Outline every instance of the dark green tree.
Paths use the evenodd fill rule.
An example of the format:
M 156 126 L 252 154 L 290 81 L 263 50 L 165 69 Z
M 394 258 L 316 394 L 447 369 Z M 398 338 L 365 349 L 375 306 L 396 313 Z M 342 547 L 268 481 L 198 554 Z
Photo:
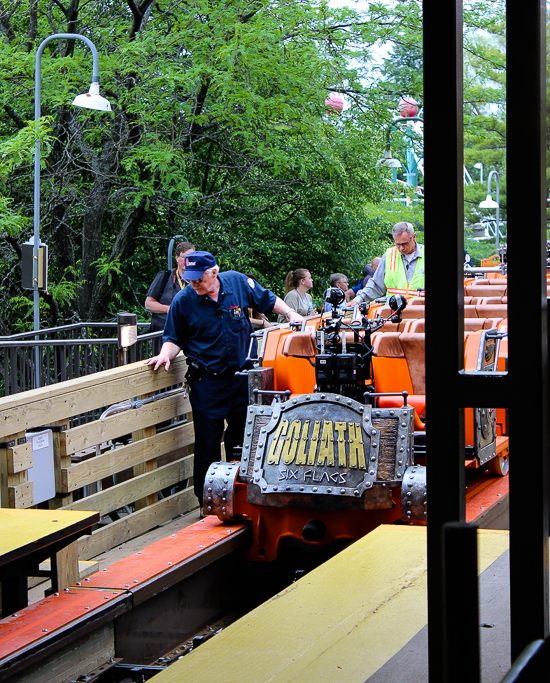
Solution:
M 91 55 L 80 41 L 51 41 L 42 58 L 42 141 L 41 236 L 51 247 L 50 291 L 43 299 L 46 322 L 104 319 L 122 307 L 140 311 L 148 285 L 164 262 L 167 240 L 178 233 L 217 253 L 224 266 L 257 271 L 270 284 L 281 283 L 287 268 L 307 262 L 316 276 L 325 277 L 335 268 L 364 259 L 374 224 L 369 229 L 365 203 L 382 199 L 387 187 L 373 166 L 383 146 L 382 120 L 390 119 L 386 100 L 363 79 L 369 48 L 392 33 L 392 14 L 384 4 L 373 4 L 364 15 L 348 9 L 332 10 L 327 3 L 209 0 L 164 2 L 146 0 L 117 3 L 74 0 L 35 0 L 7 8 L 0 2 L 0 93 L 3 104 L 0 114 L 0 215 L 3 291 L 0 300 L 4 334 L 15 329 L 30 311 L 30 298 L 19 289 L 19 244 L 31 235 L 34 54 L 41 39 L 55 32 L 78 32 L 91 38 L 99 50 L 102 92 L 113 103 L 112 115 L 77 110 L 68 104 L 89 80 Z M 345 92 L 351 106 L 342 115 L 326 114 L 324 102 L 329 92 Z

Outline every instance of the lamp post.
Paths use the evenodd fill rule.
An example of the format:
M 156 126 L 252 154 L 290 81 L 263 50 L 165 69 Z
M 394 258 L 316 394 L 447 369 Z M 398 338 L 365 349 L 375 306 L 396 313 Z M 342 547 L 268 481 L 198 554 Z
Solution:
M 497 255 L 499 250 L 500 212 L 500 174 L 497 170 L 493 170 L 489 173 L 488 180 L 487 197 L 479 204 L 479 208 L 488 209 L 496 209 L 496 249 Z M 493 175 L 496 179 L 496 201 L 492 199 L 491 188 Z
M 483 163 L 479 162 L 478 162 L 474 164 L 474 168 L 479 169 L 480 171 L 480 184 L 483 184 L 483 167 L 484 169 Z
M 41 56 L 47 44 L 55 39 L 80 40 L 86 43 L 92 52 L 93 60 L 92 81 L 88 92 L 77 96 L 71 104 L 78 106 L 103 111 L 112 111 L 109 101 L 99 95 L 99 84 L 98 53 L 93 43 L 86 37 L 79 34 L 71 34 L 61 33 L 51 35 L 42 41 L 37 50 L 35 62 L 35 124 L 40 119 L 41 83 Z M 34 220 L 33 243 L 33 305 L 34 331 L 38 332 L 40 328 L 39 303 L 39 258 L 40 236 L 40 142 L 37 136 L 35 143 L 34 158 Z M 40 387 L 40 356 L 38 344 L 35 345 L 35 388 Z M 35 341 L 40 340 L 36 334 Z
M 386 147 L 384 157 L 376 162 L 375 167 L 377 168 L 382 167 L 396 169 L 402 166 L 398 159 L 394 158 L 391 151 L 391 134 L 393 130 L 397 125 L 414 121 L 423 122 L 423 118 L 418 116 L 409 116 L 398 119 L 395 119 L 388 128 L 386 134 Z M 406 174 L 407 180 L 407 184 L 414 186 L 418 185 L 417 178 L 417 174 L 415 171 L 411 172 L 410 171 Z M 416 162 L 412 154 L 408 150 L 407 157 L 408 166 L 412 168 Z M 413 176 L 417 180 L 413 183 Z

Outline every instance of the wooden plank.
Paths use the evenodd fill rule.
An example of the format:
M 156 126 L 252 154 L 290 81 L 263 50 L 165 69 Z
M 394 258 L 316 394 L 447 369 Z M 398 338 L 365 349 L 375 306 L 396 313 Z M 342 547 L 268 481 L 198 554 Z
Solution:
M 189 656 L 181 659 L 156 676 L 158 683 L 201 683 L 216 677 L 222 669 L 224 680 L 251 683 L 266 681 L 285 683 L 300 681 L 364 683 L 405 647 L 404 661 L 413 656 L 410 645 L 412 639 L 427 623 L 426 528 L 420 527 L 382 525 L 210 639 Z M 480 532 L 478 536 L 480 573 L 507 551 L 509 537 L 498 532 Z M 414 681 L 404 663 L 401 674 L 390 681 Z M 247 653 L 243 658 L 243 642 Z
M 142 374 L 155 374 L 151 367 L 145 365 L 143 360 L 130 364 L 75 378 L 44 387 L 6 396 L 0 398 L 0 410 L 7 410 L 40 400 L 47 396 L 52 400 L 69 393 L 91 386 L 95 386 L 99 382 L 106 382 Z M 165 375 L 174 380 L 174 375 L 178 375 L 180 367 L 186 367 L 184 354 L 180 353 L 172 362 L 169 372 L 157 371 L 158 375 Z M 171 384 L 178 384 L 177 379 Z
M 32 443 L 28 442 L 7 449 L 7 461 L 8 473 L 13 474 L 32 468 L 33 464 L 33 458 Z
M 153 471 L 157 468 L 157 462 L 156 457 L 152 459 L 149 459 L 145 462 L 138 465 L 133 468 L 134 477 Z M 132 432 L 132 440 L 134 443 L 151 437 L 156 434 L 156 425 L 151 426 Z M 158 494 L 155 492 L 145 497 L 135 501 L 135 511 L 139 510 L 155 503 L 158 501 Z
M 90 423 L 79 426 L 68 430 L 65 437 L 67 453 L 71 454 L 113 439 L 122 435 L 166 421 L 189 411 L 189 399 L 184 397 L 182 393 L 143 406 L 137 409 L 133 409 Z
M 70 424 L 70 420 L 59 420 L 54 425 L 63 429 L 62 430 L 53 432 L 54 466 L 56 492 L 59 494 L 48 502 L 51 509 L 56 509 L 72 502 L 72 493 L 66 494 L 62 494 L 62 483 L 61 470 L 71 466 L 71 460 L 70 456 L 67 452 L 66 439 L 66 435 Z
M 74 541 L 55 554 L 54 570 L 57 578 L 57 589 L 61 590 L 75 584 L 80 578 L 79 573 L 78 554 L 77 541 Z
M 64 509 L 77 510 L 89 510 L 98 511 L 101 516 L 130 504 L 143 497 L 167 487 L 172 486 L 191 477 L 193 469 L 193 456 L 189 456 L 174 463 L 169 464 L 125 482 L 114 486 L 67 505 Z
M 33 481 L 25 482 L 15 486 L 8 486 L 8 507 L 13 508 L 28 508 L 34 505 Z
M 182 425 L 145 439 L 110 451 L 62 470 L 62 491 L 69 492 L 139 464 L 194 441 L 194 434 L 193 423 Z
M 10 448 L 6 448 L 0 449 L 0 503 L 1 507 L 7 508 L 16 506 L 10 501 L 15 501 L 16 493 L 11 488 L 27 482 L 26 470 L 21 470 L 14 472 L 10 465 L 10 458 L 9 451 L 23 444 L 27 445 L 24 432 L 19 432 L 12 435 L 7 441 L 15 444 Z
M 7 476 L 8 478 L 8 468 L 7 449 L 0 449 L 0 507 L 4 507 L 4 508 L 9 506 L 8 483 Z
M 169 371 L 160 370 L 156 372 L 141 362 L 101 372 L 12 396 L 0 398 L 0 440 L 4 441 L 13 434 L 33 427 L 45 425 L 131 398 L 162 389 L 182 382 L 186 364 L 183 355 L 173 360 Z
M 94 532 L 91 536 L 81 537 L 78 542 L 78 555 L 80 559 L 88 559 L 142 534 L 163 523 L 172 519 L 178 515 L 183 514 L 197 507 L 198 503 L 192 489 L 188 488 L 139 511 L 118 520 Z
M 88 561 L 78 560 L 78 571 L 79 579 L 82 579 L 90 575 L 99 571 L 99 561 Z M 46 581 L 45 577 L 29 577 L 29 589 Z M 51 572 L 51 563 L 50 558 L 39 564 L 39 569 L 44 572 Z

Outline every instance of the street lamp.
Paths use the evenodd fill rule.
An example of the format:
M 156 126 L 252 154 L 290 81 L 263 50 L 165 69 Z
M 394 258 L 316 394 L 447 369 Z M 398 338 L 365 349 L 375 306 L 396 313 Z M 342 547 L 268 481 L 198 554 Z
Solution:
M 82 107 L 102 111 L 112 111 L 109 101 L 99 95 L 99 82 L 98 53 L 93 43 L 86 37 L 79 34 L 58 33 L 50 36 L 43 40 L 37 49 L 35 63 L 35 125 L 40 118 L 41 84 L 41 57 L 46 45 L 53 40 L 57 39 L 80 40 L 86 43 L 92 52 L 93 60 L 92 81 L 88 93 L 78 95 L 71 104 Z M 37 136 L 35 143 L 34 158 L 34 221 L 33 244 L 33 299 L 34 331 L 38 332 L 40 328 L 39 305 L 39 260 L 40 234 L 40 142 Z M 38 343 L 35 348 L 35 368 L 36 388 L 40 387 L 40 357 Z M 37 334 L 34 339 L 38 342 L 39 338 Z
M 489 173 L 488 180 L 487 197 L 479 204 L 479 208 L 486 209 L 496 209 L 496 250 L 498 255 L 499 245 L 500 217 L 500 174 L 497 170 L 493 170 Z M 493 175 L 496 179 L 496 201 L 492 199 L 491 186 Z
M 475 164 L 474 163 L 474 168 L 475 168 L 480 170 L 480 184 L 483 184 L 483 167 L 484 169 L 483 163 L 479 162 Z
M 398 159 L 394 158 L 391 151 L 391 135 L 394 129 L 397 125 L 414 121 L 423 122 L 423 118 L 418 116 L 409 116 L 398 119 L 395 119 L 388 128 L 386 134 L 386 147 L 384 157 L 376 162 L 375 167 L 378 168 L 389 168 L 396 169 L 402 166 Z M 410 176 L 415 174 L 407 173 L 407 184 L 412 185 L 416 185 L 419 183 L 413 183 Z

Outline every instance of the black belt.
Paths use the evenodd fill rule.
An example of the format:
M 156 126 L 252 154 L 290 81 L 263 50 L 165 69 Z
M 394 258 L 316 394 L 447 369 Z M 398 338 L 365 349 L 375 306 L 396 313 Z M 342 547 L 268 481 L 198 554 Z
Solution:
M 203 366 L 206 371 L 213 376 L 220 377 L 228 377 L 233 376 L 237 373 L 247 369 L 251 366 L 247 363 L 239 369 L 237 368 L 228 368 L 225 370 L 218 372 L 214 372 Z

